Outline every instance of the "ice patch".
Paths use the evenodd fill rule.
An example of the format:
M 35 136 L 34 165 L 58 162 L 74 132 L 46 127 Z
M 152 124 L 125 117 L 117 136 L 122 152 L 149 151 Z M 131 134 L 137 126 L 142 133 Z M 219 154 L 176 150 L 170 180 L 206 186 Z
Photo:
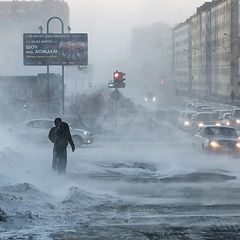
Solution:
M 163 182 L 203 182 L 222 182 L 231 180 L 235 180 L 238 179 L 234 176 L 232 176 L 220 173 L 209 173 L 193 172 L 195 173 L 191 173 L 182 175 L 178 175 L 169 177 L 161 178 L 160 181 Z

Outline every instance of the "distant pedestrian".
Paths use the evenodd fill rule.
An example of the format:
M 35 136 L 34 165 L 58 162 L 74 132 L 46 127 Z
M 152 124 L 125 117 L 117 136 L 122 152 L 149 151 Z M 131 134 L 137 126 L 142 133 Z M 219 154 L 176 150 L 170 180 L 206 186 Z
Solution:
M 75 151 L 75 146 L 73 141 L 72 138 L 68 124 L 64 122 L 62 122 L 61 118 L 56 118 L 54 121 L 55 127 L 51 128 L 51 129 L 49 133 L 49 140 L 53 143 L 54 143 L 53 153 L 52 170 L 56 170 L 60 173 L 65 173 L 66 168 L 67 164 L 67 149 L 68 143 L 70 144 L 73 152 Z
M 230 94 L 232 104 L 234 102 L 235 96 L 235 92 L 232 90 Z

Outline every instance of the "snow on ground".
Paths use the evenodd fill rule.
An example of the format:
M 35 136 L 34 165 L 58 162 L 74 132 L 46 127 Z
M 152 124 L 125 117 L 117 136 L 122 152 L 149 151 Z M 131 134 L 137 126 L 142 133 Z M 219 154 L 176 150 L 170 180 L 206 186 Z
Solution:
M 210 216 L 215 217 L 224 214 L 229 217 L 233 215 L 227 222 L 232 225 L 239 220 L 236 211 L 239 205 L 240 194 L 238 190 L 240 173 L 240 160 L 224 156 L 208 156 L 192 149 L 192 138 L 174 127 L 168 121 L 151 117 L 148 112 L 145 117 L 137 117 L 131 122 L 121 122 L 121 126 L 114 136 L 97 136 L 93 145 L 85 146 L 73 153 L 69 151 L 68 159 L 68 166 L 66 175 L 59 175 L 51 170 L 52 144 L 38 145 L 31 143 L 22 143 L 8 137 L 0 142 L 0 207 L 8 216 L 7 222 L 0 222 L 0 239 L 65 239 L 61 236 L 73 237 L 79 231 L 88 236 L 90 229 L 96 237 L 103 231 L 106 238 L 105 231 L 107 226 L 122 226 L 123 230 L 119 229 L 122 239 L 128 236 L 129 226 L 142 226 L 135 233 L 147 227 L 144 231 L 144 236 L 140 234 L 138 239 L 151 239 L 146 237 L 148 227 L 157 224 L 191 224 L 195 225 L 215 223 Z M 197 216 L 206 215 L 207 219 L 200 220 L 192 219 Z M 113 235 L 118 231 L 113 227 L 111 231 Z M 1 133 L 6 136 L 6 131 Z M 99 226 L 102 230 L 97 231 Z M 74 239 L 82 239 L 78 237 Z

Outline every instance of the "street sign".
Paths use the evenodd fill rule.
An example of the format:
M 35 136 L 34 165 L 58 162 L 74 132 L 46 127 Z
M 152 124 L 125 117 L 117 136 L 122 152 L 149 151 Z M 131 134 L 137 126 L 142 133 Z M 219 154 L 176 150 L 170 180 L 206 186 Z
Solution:
M 44 34 L 28 33 L 23 34 L 23 43 L 24 65 L 27 66 L 38 66 L 57 65 L 88 66 L 88 35 L 85 33 L 63 34 Z
M 108 84 L 109 89 L 110 88 L 115 88 L 115 84 L 111 82 Z
M 108 85 L 109 88 L 125 88 L 125 85 L 127 85 L 123 82 L 110 82 Z

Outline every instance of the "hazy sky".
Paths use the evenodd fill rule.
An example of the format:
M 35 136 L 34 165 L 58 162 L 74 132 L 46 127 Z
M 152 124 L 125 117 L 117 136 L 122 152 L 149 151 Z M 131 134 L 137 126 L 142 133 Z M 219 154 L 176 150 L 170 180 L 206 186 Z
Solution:
M 118 48 L 126 48 L 126 46 L 129 42 L 131 37 L 131 29 L 134 27 L 138 27 L 151 25 L 152 23 L 159 22 L 167 23 L 171 25 L 174 25 L 184 20 L 195 12 L 197 7 L 205 2 L 202 0 L 126 0 L 65 0 L 70 5 L 71 27 L 73 32 L 88 32 L 91 49 L 95 51 L 95 55 L 99 48 L 94 47 L 101 45 L 113 46 L 118 41 Z M 126 53 L 121 50 L 122 55 Z M 111 54 L 120 54 L 114 52 Z
M 70 11 L 70 19 L 72 32 L 87 32 L 89 35 L 89 63 L 93 64 L 97 76 L 102 76 L 103 80 L 110 76 L 111 70 L 116 67 L 118 70 L 118 59 L 127 59 L 129 54 L 131 37 L 131 31 L 133 27 L 149 26 L 154 23 L 159 22 L 165 23 L 173 26 L 189 17 L 195 13 L 197 7 L 205 2 L 202 0 L 64 0 L 69 3 Z M 96 81 L 101 80 L 96 78 Z
M 205 1 L 201 0 L 65 0 L 70 6 L 72 26 L 78 30 L 81 29 L 85 30 L 86 27 L 95 28 L 113 26 L 114 24 L 118 27 L 123 24 L 127 24 L 128 26 L 137 26 L 141 24 L 147 25 L 156 22 L 163 22 L 173 24 L 183 20 L 195 12 L 197 6 L 199 6 Z

